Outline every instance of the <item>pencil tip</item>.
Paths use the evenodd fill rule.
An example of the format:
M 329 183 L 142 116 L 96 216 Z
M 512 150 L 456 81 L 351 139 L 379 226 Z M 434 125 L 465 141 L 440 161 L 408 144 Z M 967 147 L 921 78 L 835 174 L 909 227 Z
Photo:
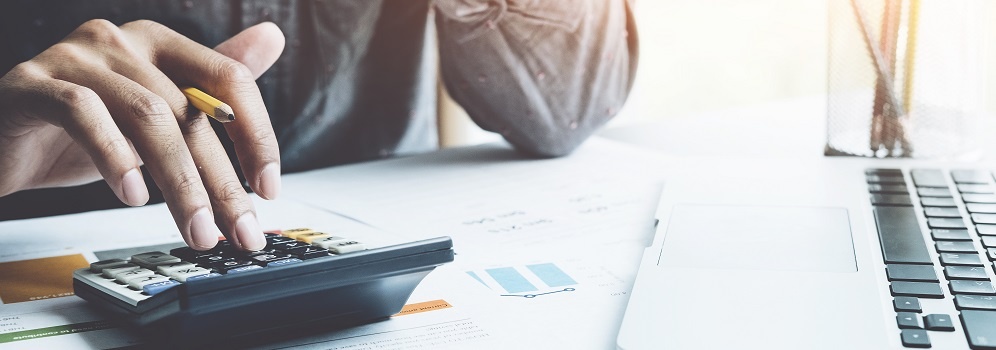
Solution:
M 235 118 L 234 114 L 228 114 L 228 120 L 230 121 L 234 121 L 235 119 Z

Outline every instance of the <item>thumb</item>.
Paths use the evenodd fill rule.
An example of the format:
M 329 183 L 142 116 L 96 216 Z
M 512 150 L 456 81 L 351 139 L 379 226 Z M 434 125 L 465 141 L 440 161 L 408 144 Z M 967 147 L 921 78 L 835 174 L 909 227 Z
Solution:
M 240 62 L 247 66 L 256 78 L 263 74 L 279 57 L 285 45 L 285 40 L 282 32 L 273 22 L 264 22 L 246 29 L 215 47 L 216 51 Z

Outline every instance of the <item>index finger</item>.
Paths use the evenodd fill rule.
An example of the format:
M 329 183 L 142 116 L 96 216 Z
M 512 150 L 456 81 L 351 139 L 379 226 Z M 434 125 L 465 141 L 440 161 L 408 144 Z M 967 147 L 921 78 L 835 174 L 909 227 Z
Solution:
M 151 61 L 179 85 L 188 83 L 198 87 L 230 105 L 237 119 L 224 125 L 233 142 L 241 167 L 250 185 L 257 194 L 268 199 L 275 198 L 280 187 L 280 161 L 279 150 L 270 120 L 252 72 L 243 64 L 195 42 L 164 26 L 153 22 L 141 21 L 126 24 L 123 29 L 129 26 L 141 27 L 139 31 L 148 35 L 152 43 L 148 49 Z

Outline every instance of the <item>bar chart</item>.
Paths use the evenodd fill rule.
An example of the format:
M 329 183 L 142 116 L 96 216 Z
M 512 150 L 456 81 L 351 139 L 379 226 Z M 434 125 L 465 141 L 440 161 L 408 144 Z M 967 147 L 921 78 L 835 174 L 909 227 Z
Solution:
M 575 291 L 578 284 L 577 280 L 572 277 L 556 264 L 547 262 L 543 263 L 488 268 L 466 272 L 469 276 L 490 289 L 494 290 L 502 296 L 533 298 L 543 295 Z

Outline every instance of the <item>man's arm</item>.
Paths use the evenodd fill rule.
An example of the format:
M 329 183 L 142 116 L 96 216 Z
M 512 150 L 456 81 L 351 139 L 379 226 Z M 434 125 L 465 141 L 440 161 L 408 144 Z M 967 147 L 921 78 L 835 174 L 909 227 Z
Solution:
M 499 133 L 519 150 L 538 156 L 561 156 L 570 152 L 620 110 L 632 85 L 637 64 L 637 42 L 630 2 L 624 0 L 436 0 L 436 18 L 440 41 L 442 76 L 449 92 L 466 110 L 473 120 L 484 129 Z

